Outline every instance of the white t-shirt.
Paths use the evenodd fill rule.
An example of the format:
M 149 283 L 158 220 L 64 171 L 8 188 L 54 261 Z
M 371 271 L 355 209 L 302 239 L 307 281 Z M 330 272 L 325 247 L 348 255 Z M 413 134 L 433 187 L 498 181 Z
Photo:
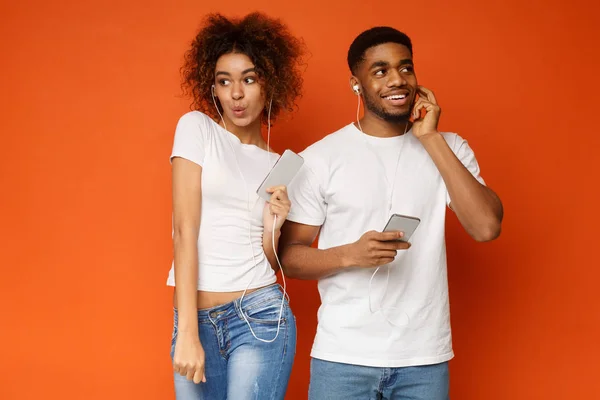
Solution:
M 422 221 L 410 241 L 412 246 L 409 250 L 399 251 L 395 261 L 380 269 L 369 284 L 375 268 L 351 268 L 320 280 L 318 286 L 322 304 L 318 312 L 318 326 L 311 357 L 330 361 L 376 367 L 396 367 L 432 364 L 447 361 L 453 357 L 450 325 L 444 229 L 446 206 L 450 200 L 444 181 L 428 153 L 411 131 L 402 136 L 379 138 L 364 134 L 351 124 L 310 146 L 300 154 L 305 158 L 305 164 L 290 186 L 289 193 L 292 205 L 288 220 L 309 225 L 322 226 L 317 247 L 326 249 L 354 242 L 369 230 L 382 231 L 392 213 L 419 217 Z M 455 134 L 444 132 L 443 137 L 460 160 L 479 181 L 483 183 L 475 156 L 465 140 Z
M 235 135 L 224 129 L 205 114 L 197 111 L 192 111 L 182 116 L 177 124 L 171 157 L 181 157 L 202 166 L 202 193 L 200 226 L 198 242 L 199 271 L 198 280 L 198 290 L 221 292 L 228 292 L 261 287 L 276 282 L 276 277 L 264 253 L 262 242 L 264 201 L 256 194 L 256 190 L 278 158 L 278 154 L 265 151 L 254 145 L 243 144 Z M 174 266 L 172 264 L 167 281 L 168 286 L 175 286 Z

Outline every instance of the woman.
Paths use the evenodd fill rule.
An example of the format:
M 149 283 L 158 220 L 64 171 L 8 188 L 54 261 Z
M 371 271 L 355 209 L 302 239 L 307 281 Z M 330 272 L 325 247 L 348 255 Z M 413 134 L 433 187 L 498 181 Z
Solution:
M 304 47 L 281 22 L 254 12 L 240 20 L 230 20 L 218 14 L 209 16 L 186 55 L 183 69 L 184 87 L 194 98 L 194 110 L 182 116 L 177 125 L 171 158 L 173 186 L 173 227 L 174 259 L 167 285 L 176 286 L 174 298 L 174 325 L 171 355 L 174 364 L 176 399 L 283 399 L 295 354 L 296 338 L 295 319 L 276 280 L 275 271 L 279 268 L 276 251 L 280 230 L 290 208 L 285 186 L 270 188 L 271 198 L 267 204 L 257 196 L 256 190 L 278 157 L 263 138 L 261 130 L 264 123 L 270 132 L 270 122 L 283 111 L 292 111 L 303 82 L 299 70 Z

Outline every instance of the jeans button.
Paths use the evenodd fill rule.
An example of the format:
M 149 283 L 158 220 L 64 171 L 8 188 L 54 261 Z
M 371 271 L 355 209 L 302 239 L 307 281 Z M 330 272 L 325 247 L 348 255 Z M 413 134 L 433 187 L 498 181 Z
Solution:
M 210 312 L 210 314 L 209 314 L 211 318 L 215 318 L 216 316 L 216 312 L 212 311 L 214 312 Z

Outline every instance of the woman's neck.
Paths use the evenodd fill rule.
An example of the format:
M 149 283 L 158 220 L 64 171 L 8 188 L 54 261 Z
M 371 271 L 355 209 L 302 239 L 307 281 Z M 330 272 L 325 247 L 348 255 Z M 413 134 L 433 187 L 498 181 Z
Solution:
M 241 143 L 246 144 L 254 145 L 267 151 L 267 145 L 262 135 L 261 130 L 261 123 L 259 118 L 249 125 L 245 126 L 239 126 L 235 125 L 232 121 L 226 121 L 226 128 L 224 125 L 222 120 L 219 124 L 231 133 L 235 135 L 239 139 Z

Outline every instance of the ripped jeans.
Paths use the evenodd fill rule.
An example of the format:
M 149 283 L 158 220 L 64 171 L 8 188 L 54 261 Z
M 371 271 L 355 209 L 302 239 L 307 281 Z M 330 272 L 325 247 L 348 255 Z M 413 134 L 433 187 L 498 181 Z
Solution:
M 286 299 L 284 303 L 279 332 L 277 339 L 269 343 L 257 340 L 253 335 L 244 317 L 245 316 L 257 338 L 269 341 L 273 339 L 277 332 L 278 321 L 283 293 L 278 285 L 271 285 L 246 295 L 241 306 L 239 300 L 212 308 L 198 311 L 198 319 L 200 340 L 205 352 L 205 370 L 206 382 L 196 384 L 175 372 L 174 377 L 176 400 L 251 400 L 284 400 L 296 350 L 296 328 L 295 319 Z M 177 312 L 175 309 L 173 337 L 171 344 L 171 358 L 173 357 L 177 336 Z

